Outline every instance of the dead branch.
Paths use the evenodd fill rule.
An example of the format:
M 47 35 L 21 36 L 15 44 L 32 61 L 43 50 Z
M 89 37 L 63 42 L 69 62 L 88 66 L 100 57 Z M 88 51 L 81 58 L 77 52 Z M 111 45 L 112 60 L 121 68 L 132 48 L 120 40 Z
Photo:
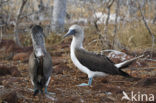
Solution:
M 156 60 L 154 59 L 144 59 L 144 60 L 156 62 Z
M 151 31 L 145 19 L 144 15 L 140 6 L 140 3 L 138 1 L 138 7 L 141 14 L 141 16 L 145 26 L 149 33 L 152 38 L 152 46 L 151 59 L 152 57 L 152 53 L 154 48 L 155 42 L 156 40 L 154 35 Z
M 32 12 L 28 14 L 24 14 L 20 16 L 20 19 L 26 18 L 32 16 L 33 14 L 37 14 L 38 12 L 37 10 L 36 12 Z
M 108 2 L 107 5 L 107 9 L 108 13 L 107 11 L 107 17 L 104 30 L 104 36 L 101 36 L 102 40 L 103 39 L 102 43 L 103 45 L 106 44 L 105 46 L 110 47 L 108 48 L 112 47 L 110 41 L 109 41 L 107 36 L 108 30 L 108 26 L 110 15 L 110 9 L 114 2 L 114 0 L 112 0 Z
M 111 1 L 109 1 L 107 5 L 107 8 L 111 8 L 112 4 L 113 6 L 114 0 Z
M 102 50 L 101 53 L 108 52 L 114 52 L 121 53 L 125 53 L 123 52 L 111 49 L 106 49 L 108 50 Z
M 0 43 L 1 43 L 3 35 L 2 30 L 2 25 L 1 27 L 1 32 L 0 39 Z
M 21 47 L 22 47 L 22 44 L 20 42 L 18 32 L 18 28 L 20 16 L 22 15 L 23 9 L 27 1 L 28 0 L 22 0 L 22 3 L 20 9 L 19 7 L 19 11 L 16 19 L 14 31 L 14 39 L 17 45 Z
M 8 3 L 10 1 L 8 0 L 4 1 L 0 1 L 0 7 L 3 6 L 3 5 Z
M 117 22 L 119 13 L 120 5 L 119 7 L 120 0 L 117 0 L 116 3 L 117 7 L 116 5 L 116 11 L 115 9 L 116 13 L 115 21 L 114 32 L 114 36 L 116 36 L 117 30 L 117 24 L 118 20 Z
M 118 17 L 120 9 L 120 0 L 117 0 L 116 3 L 117 7 L 116 5 L 116 15 L 115 19 L 114 32 L 114 36 L 113 34 L 114 37 L 113 42 L 112 46 L 113 44 L 113 48 L 118 49 L 120 49 L 124 46 L 122 45 L 121 44 L 117 36 L 117 27 L 118 23 L 117 25 L 118 21 Z
M 100 31 L 98 25 L 97 24 L 97 20 L 98 22 L 99 18 L 97 18 L 93 21 L 95 22 L 93 22 L 97 32 L 99 32 Z
M 131 70 L 143 70 L 150 71 L 156 69 L 156 67 L 150 67 L 146 68 L 140 68 L 142 69 L 138 68 L 131 68 Z
M 114 2 L 114 0 L 110 1 L 109 1 L 107 5 L 107 11 L 108 9 L 107 16 L 106 23 L 104 31 L 105 34 L 107 34 L 107 30 L 109 21 L 110 15 L 110 9 Z
M 97 42 L 99 40 L 97 39 L 94 40 L 88 43 L 88 46 L 92 44 L 93 43 Z

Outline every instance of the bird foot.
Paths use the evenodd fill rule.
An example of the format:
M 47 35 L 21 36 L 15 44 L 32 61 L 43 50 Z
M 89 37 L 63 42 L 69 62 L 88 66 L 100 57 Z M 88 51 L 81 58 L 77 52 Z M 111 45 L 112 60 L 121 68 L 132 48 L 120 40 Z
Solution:
M 30 92 L 34 92 L 34 90 L 30 88 L 27 88 Z
M 83 83 L 78 85 L 76 86 L 89 86 L 89 84 L 85 83 Z
M 51 95 L 56 95 L 56 93 L 51 92 L 47 92 L 44 94 Z
M 51 100 L 53 101 L 57 100 L 56 99 L 55 95 L 54 97 L 49 95 L 50 94 L 45 94 L 46 97 Z M 48 91 L 48 93 L 49 93 L 49 92 Z M 55 94 L 55 93 L 54 92 L 54 94 Z

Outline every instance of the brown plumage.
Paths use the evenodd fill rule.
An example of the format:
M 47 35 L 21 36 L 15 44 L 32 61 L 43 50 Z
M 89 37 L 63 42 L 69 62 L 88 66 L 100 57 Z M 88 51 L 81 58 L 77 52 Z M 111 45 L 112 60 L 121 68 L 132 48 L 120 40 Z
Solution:
M 34 26 L 32 29 L 32 34 L 33 46 L 34 50 L 31 54 L 29 58 L 29 73 L 31 80 L 32 83 L 34 87 L 34 97 L 39 91 L 43 92 L 43 90 L 41 89 L 45 88 L 45 93 L 47 93 L 47 91 L 48 83 L 49 83 L 52 72 L 52 59 L 50 55 L 46 50 L 44 46 L 44 36 L 43 29 L 39 26 Z

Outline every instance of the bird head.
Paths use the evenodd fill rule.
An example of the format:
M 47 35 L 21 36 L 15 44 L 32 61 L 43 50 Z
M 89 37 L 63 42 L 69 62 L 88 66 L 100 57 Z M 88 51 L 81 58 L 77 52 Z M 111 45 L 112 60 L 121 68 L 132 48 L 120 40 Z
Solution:
M 64 37 L 71 36 L 78 37 L 82 37 L 84 35 L 83 31 L 83 27 L 82 29 L 79 25 L 73 25 L 69 28 L 68 32 L 64 35 Z
M 45 43 L 44 38 L 45 37 L 43 32 L 43 28 L 41 26 L 37 25 L 32 28 L 32 32 L 31 35 L 33 44 L 34 52 L 36 57 L 43 57 L 45 55 L 46 51 L 44 44 Z

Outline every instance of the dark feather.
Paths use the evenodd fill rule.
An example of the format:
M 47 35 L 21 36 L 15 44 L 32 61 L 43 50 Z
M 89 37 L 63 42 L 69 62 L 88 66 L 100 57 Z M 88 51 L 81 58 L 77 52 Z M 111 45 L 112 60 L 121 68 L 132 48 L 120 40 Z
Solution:
M 37 91 L 38 90 L 42 91 L 42 88 L 44 88 L 46 83 L 47 82 L 49 77 L 51 76 L 52 70 L 52 62 L 51 57 L 49 53 L 46 53 L 44 57 L 41 59 L 36 58 L 33 52 L 30 56 L 29 61 L 29 73 L 32 80 Z
M 39 90 L 37 88 L 34 92 L 33 96 L 36 96 L 39 92 Z
M 127 77 L 130 76 L 126 73 L 122 71 L 114 66 L 114 62 L 112 62 L 109 58 L 104 55 L 97 54 L 90 52 L 86 51 L 83 49 L 75 49 L 75 54 L 80 63 L 85 66 L 92 71 L 105 72 L 103 73 L 114 75 L 122 75 Z

